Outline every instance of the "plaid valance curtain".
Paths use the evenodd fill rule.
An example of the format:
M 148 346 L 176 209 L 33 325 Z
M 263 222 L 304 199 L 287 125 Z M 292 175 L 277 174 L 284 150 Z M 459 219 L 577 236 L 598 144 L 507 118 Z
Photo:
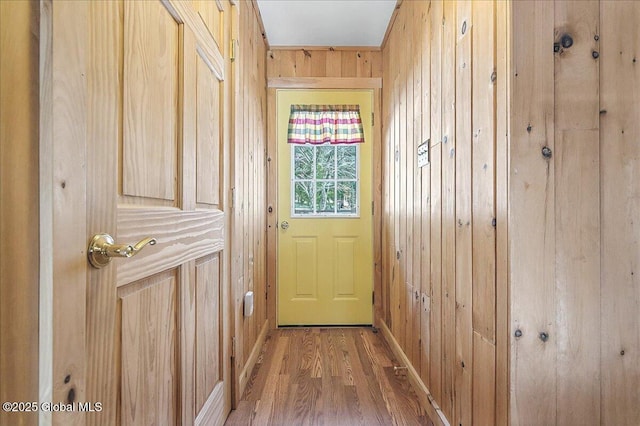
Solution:
M 328 142 L 332 144 L 343 144 L 364 143 L 364 137 L 359 105 L 292 105 L 288 128 L 288 143 L 295 144 L 322 144 Z

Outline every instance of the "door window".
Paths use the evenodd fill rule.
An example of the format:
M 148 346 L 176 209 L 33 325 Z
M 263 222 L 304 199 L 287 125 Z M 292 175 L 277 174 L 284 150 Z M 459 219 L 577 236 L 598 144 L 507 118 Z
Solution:
M 346 217 L 359 217 L 359 145 L 351 144 L 323 144 L 321 145 L 291 145 L 292 152 L 291 159 L 291 174 L 292 178 L 291 195 L 292 217 Z

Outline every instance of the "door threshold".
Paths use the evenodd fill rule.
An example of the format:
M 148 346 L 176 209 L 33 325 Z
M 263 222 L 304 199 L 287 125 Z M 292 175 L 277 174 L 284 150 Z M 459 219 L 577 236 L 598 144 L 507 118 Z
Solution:
M 327 325 L 319 324 L 314 324 L 312 325 L 278 325 L 277 329 L 288 329 L 311 328 L 373 328 L 371 324 L 343 324 L 345 325 L 337 324 L 325 324 Z

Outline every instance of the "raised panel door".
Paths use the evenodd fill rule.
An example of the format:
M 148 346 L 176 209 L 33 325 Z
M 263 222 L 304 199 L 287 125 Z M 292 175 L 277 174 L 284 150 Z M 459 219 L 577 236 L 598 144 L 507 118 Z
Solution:
M 191 3 L 174 1 L 91 2 L 90 64 L 88 77 L 89 135 L 87 146 L 90 167 L 88 215 L 91 233 L 108 232 L 119 243 L 132 244 L 146 237 L 155 237 L 157 244 L 146 247 L 129 259 L 114 259 L 103 269 L 90 268 L 87 310 L 88 355 L 88 397 L 105 405 L 102 413 L 89 414 L 90 422 L 138 425 L 222 424 L 230 408 L 230 340 L 228 328 L 227 247 L 225 224 L 225 152 L 222 142 L 223 127 L 224 59 L 213 38 Z

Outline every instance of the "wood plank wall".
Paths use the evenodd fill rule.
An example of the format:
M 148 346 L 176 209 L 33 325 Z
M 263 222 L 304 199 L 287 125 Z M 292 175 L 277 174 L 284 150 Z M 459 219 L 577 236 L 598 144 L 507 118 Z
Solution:
M 384 162 L 383 275 L 387 324 L 449 420 L 456 424 L 529 424 L 533 419 L 542 424 L 640 424 L 639 390 L 640 370 L 640 286 L 637 279 L 640 260 L 640 146 L 637 142 L 640 124 L 640 34 L 637 25 L 640 3 L 628 1 L 542 2 L 438 2 L 402 2 L 383 52 L 383 138 Z M 413 158 L 418 142 L 431 139 L 431 165 L 417 171 Z M 418 286 L 422 307 L 414 305 Z
M 601 424 L 640 424 L 640 321 L 640 26 L 640 3 L 631 1 L 623 2 L 610 2 L 601 0 L 599 4 L 600 20 L 600 75 L 599 84 L 600 102 L 599 157 L 600 167 L 600 274 L 600 299 L 595 293 L 595 302 L 589 305 L 597 313 L 600 307 L 600 348 Z M 584 332 L 581 336 L 584 342 L 588 337 Z M 580 319 L 574 316 L 574 324 Z
M 363 78 L 376 77 L 382 77 L 382 55 L 379 49 L 363 48 L 302 47 L 296 48 L 273 48 L 267 52 L 267 78 L 286 77 L 359 77 Z
M 40 5 L 36 2 L 0 2 L 0 120 L 2 124 L 0 132 L 0 361 L 0 401 L 38 401 L 38 386 L 39 366 L 38 362 L 39 259 L 37 245 L 39 237 L 39 156 L 39 27 Z M 0 414 L 0 424 L 36 424 L 38 417 L 38 412 L 7 412 L 3 410 Z
M 506 311 L 496 305 L 497 296 L 504 297 L 507 280 L 506 234 L 507 152 L 507 5 L 499 1 L 405 1 L 401 3 L 383 49 L 383 286 L 386 324 L 451 424 L 506 424 L 508 384 L 504 379 L 508 370 L 505 357 L 497 357 L 499 351 L 507 352 L 507 336 L 497 334 L 498 323 L 507 324 Z M 418 169 L 416 160 L 417 146 L 428 139 L 430 143 L 430 164 Z M 496 217 L 506 222 L 498 224 Z
M 234 120 L 235 134 L 231 155 L 233 163 L 232 174 L 233 213 L 232 222 L 232 264 L 231 281 L 234 288 L 234 318 L 236 343 L 234 369 L 237 378 L 245 368 L 252 352 L 257 344 L 267 318 L 266 303 L 266 127 L 266 45 L 262 36 L 261 23 L 252 2 L 238 2 L 236 55 L 235 64 L 237 71 L 234 75 L 238 83 L 234 84 L 235 114 Z M 247 291 L 254 291 L 254 311 L 251 317 L 243 317 L 243 298 Z
M 623 425 L 640 424 L 640 246 L 640 28 L 640 2 L 594 0 L 575 2 L 563 1 L 549 2 L 527 1 L 513 2 L 513 54 L 509 213 L 511 308 L 509 331 L 511 337 L 511 423 L 528 425 L 534 417 L 539 424 L 586 424 Z

